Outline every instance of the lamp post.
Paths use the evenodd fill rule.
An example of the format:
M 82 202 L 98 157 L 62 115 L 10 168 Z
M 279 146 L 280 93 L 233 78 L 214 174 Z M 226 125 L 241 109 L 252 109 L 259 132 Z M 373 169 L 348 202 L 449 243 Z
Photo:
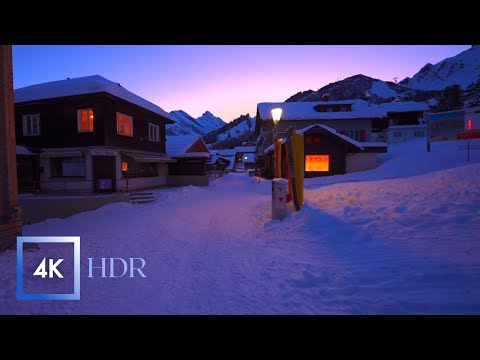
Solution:
M 274 178 L 279 177 L 279 172 L 278 159 L 279 155 L 277 152 L 277 130 L 278 123 L 280 120 L 282 113 L 282 109 L 280 108 L 275 108 L 271 110 L 271 113 L 274 126 L 274 142 L 273 140 L 274 146 Z

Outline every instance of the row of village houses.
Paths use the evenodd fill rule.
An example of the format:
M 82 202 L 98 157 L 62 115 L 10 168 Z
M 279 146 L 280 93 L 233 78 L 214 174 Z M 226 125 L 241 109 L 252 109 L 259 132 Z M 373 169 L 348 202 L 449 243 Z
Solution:
M 20 192 L 92 192 L 127 191 L 169 185 L 209 185 L 208 169 L 232 169 L 244 153 L 245 148 L 232 149 L 233 156 L 223 156 L 210 151 L 200 136 L 166 136 L 165 125 L 173 123 L 168 113 L 156 105 L 127 90 L 118 84 L 99 76 L 90 76 L 29 86 L 14 90 L 17 151 L 17 175 Z M 212 157 L 212 153 L 219 156 Z
M 156 105 L 125 89 L 119 84 L 97 75 L 35 85 L 14 90 L 19 188 L 24 191 L 124 191 L 168 185 L 209 185 L 208 168 L 226 170 L 246 170 L 256 168 L 262 176 L 271 177 L 273 131 L 272 108 L 282 107 L 283 114 L 275 130 L 278 138 L 282 137 L 289 126 L 304 134 L 306 166 L 306 176 L 323 176 L 363 170 L 375 167 L 377 154 L 387 151 L 386 139 L 393 143 L 395 138 L 404 138 L 407 130 L 412 130 L 409 136 L 425 136 L 425 126 L 422 122 L 423 113 L 430 108 L 426 102 L 402 102 L 374 105 L 362 100 L 331 101 L 290 103 L 259 103 L 257 109 L 256 128 L 257 142 L 244 144 L 236 149 L 210 150 L 199 136 L 166 136 L 165 125 L 173 123 L 168 113 Z

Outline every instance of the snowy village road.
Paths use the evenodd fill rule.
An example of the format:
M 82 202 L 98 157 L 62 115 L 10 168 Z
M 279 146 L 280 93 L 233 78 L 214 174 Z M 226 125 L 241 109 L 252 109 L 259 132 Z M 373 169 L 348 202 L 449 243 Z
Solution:
M 65 219 L 52 219 L 23 228 L 25 235 L 81 235 L 82 257 L 81 301 L 15 301 L 15 250 L 0 254 L 1 275 L 0 313 L 149 314 L 371 314 L 480 313 L 480 239 L 471 235 L 480 233 L 480 185 L 476 180 L 480 175 L 480 163 L 455 170 L 447 170 L 436 175 L 427 174 L 412 178 L 339 184 L 306 190 L 306 203 L 300 212 L 290 214 L 283 222 L 270 220 L 270 181 L 256 182 L 244 174 L 230 174 L 214 181 L 209 188 L 188 187 L 156 190 L 157 201 L 146 205 L 113 204 Z M 118 257 L 144 257 L 146 278 L 87 278 L 87 257 Z M 457 187 L 448 184 L 462 184 Z

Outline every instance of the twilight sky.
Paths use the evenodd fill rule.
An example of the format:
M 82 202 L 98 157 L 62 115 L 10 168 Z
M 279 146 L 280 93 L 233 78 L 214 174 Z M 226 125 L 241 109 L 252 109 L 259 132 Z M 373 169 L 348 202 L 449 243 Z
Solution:
M 340 45 L 291 45 L 287 46 L 257 45 L 191 45 L 113 46 L 105 45 L 85 46 L 41 45 L 31 46 L 13 46 L 14 78 L 14 88 L 45 82 L 91 75 L 100 75 L 121 85 L 127 89 L 158 105 L 167 111 L 182 109 L 194 117 L 199 117 L 206 109 L 228 122 L 247 112 L 254 117 L 257 102 L 284 101 L 290 96 L 300 91 L 319 88 L 333 82 L 359 73 L 390 82 L 397 76 L 399 81 L 408 76 L 412 76 L 428 62 L 433 64 L 467 49 L 471 45 Z

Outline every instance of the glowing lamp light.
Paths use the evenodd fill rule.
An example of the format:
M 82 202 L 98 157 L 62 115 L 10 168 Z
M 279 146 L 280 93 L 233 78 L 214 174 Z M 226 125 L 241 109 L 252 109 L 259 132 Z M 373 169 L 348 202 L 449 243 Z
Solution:
M 272 118 L 275 123 L 276 123 L 280 120 L 282 113 L 282 109 L 280 108 L 275 108 L 271 110 Z
M 123 161 L 121 165 L 122 171 L 126 172 L 128 169 L 128 162 L 124 161 Z
M 94 117 L 92 113 L 89 117 L 91 119 L 95 118 Z
M 472 130 L 473 128 L 473 123 L 471 119 L 470 118 L 467 122 L 467 130 Z

